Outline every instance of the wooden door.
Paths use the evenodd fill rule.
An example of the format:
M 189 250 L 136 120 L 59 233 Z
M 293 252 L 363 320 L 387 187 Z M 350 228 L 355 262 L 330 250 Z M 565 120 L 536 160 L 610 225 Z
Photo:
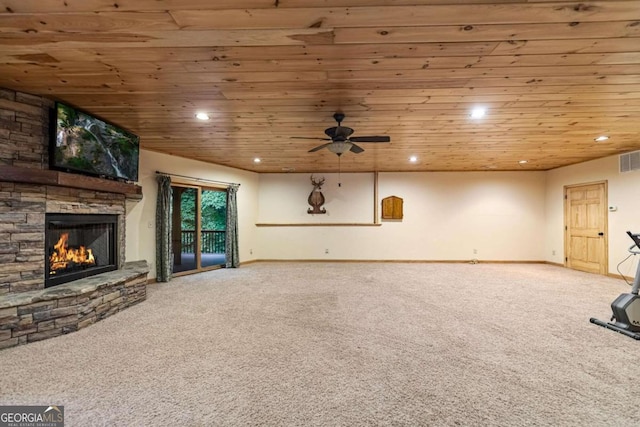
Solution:
M 585 185 L 565 187 L 565 265 L 570 268 L 583 271 L 606 275 L 608 271 L 607 238 L 607 182 L 601 182 Z

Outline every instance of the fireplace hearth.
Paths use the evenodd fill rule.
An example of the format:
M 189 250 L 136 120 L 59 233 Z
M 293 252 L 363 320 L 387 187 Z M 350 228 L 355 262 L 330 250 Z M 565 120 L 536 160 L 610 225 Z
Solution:
M 46 214 L 45 223 L 45 288 L 65 283 L 82 278 L 118 269 L 117 252 L 117 228 L 118 215 L 72 214 Z

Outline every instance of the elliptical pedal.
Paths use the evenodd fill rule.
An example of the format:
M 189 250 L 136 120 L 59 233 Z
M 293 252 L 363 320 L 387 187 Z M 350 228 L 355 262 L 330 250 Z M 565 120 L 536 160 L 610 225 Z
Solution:
M 598 319 L 592 317 L 590 320 L 591 323 L 601 326 L 614 331 L 632 338 L 640 341 L 640 333 L 635 333 L 617 326 L 615 324 L 604 322 Z

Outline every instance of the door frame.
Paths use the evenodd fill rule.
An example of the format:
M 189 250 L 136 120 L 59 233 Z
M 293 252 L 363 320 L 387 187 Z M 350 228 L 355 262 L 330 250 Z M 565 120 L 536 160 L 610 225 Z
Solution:
M 201 264 L 201 252 L 200 248 L 201 236 L 201 229 L 200 225 L 201 221 L 201 196 L 203 190 L 217 191 L 226 192 L 228 187 L 218 186 L 214 184 L 200 185 L 183 180 L 177 179 L 171 181 L 171 186 L 195 189 L 197 192 L 196 200 L 195 239 L 196 244 L 195 247 L 196 267 L 195 269 L 172 273 L 172 276 L 177 277 L 207 271 L 216 270 L 224 267 L 221 265 L 215 265 L 204 267 Z
M 603 271 L 602 275 L 607 276 L 609 272 L 608 265 L 608 181 L 606 180 L 567 185 L 563 186 L 564 216 L 564 266 L 568 268 L 569 246 L 569 218 L 570 214 L 569 212 L 568 189 L 597 185 L 603 185 L 603 189 L 604 193 L 603 200 L 602 212 L 604 220 L 603 228 L 604 236 L 604 243 L 603 258 L 600 263 L 603 264 Z

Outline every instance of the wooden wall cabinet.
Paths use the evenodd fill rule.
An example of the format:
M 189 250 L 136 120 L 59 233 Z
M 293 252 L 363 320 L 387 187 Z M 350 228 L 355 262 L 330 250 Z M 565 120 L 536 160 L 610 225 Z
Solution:
M 383 199 L 382 202 L 382 219 L 403 219 L 403 199 L 399 197 L 395 196 L 390 196 Z

